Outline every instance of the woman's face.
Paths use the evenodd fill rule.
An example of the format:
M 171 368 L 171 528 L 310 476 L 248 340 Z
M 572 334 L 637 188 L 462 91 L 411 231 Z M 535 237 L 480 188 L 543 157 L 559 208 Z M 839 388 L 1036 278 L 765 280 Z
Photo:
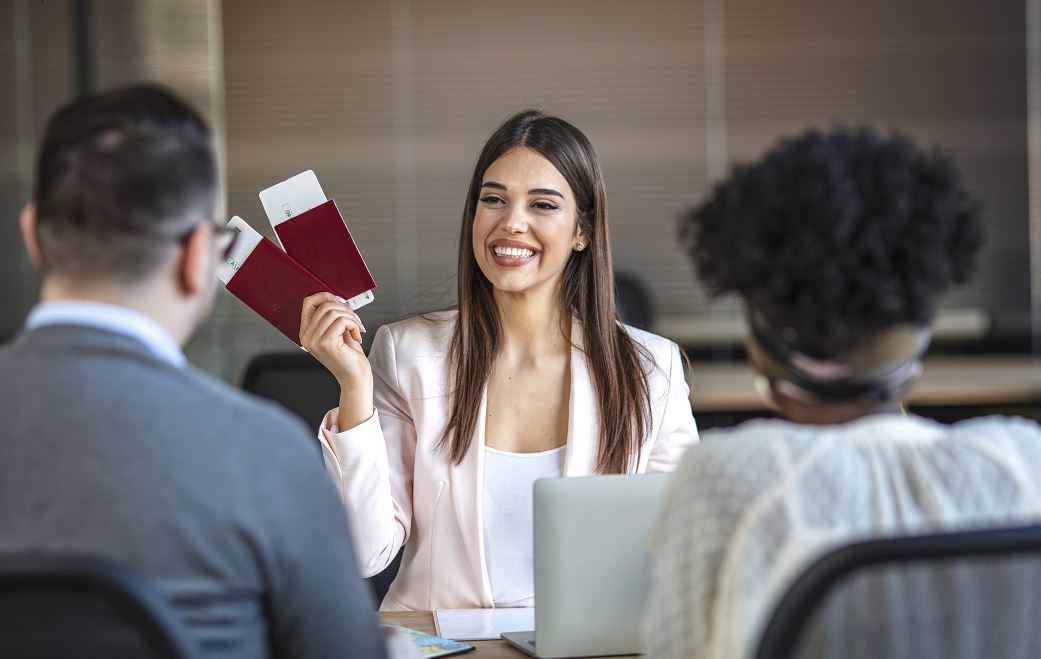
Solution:
M 574 195 L 566 180 L 550 162 L 536 151 L 525 147 L 515 147 L 491 164 L 484 174 L 473 221 L 473 250 L 481 271 L 497 290 L 508 293 L 529 293 L 541 290 L 558 290 L 566 263 L 576 245 L 587 243 L 587 238 L 578 234 L 576 205 Z

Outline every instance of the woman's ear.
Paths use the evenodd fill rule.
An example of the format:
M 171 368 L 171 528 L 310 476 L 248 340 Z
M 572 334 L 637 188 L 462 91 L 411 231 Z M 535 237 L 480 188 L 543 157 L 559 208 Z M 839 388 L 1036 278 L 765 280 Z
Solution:
M 35 203 L 29 202 L 24 207 L 20 214 L 19 225 L 24 245 L 27 253 L 34 268 L 38 272 L 42 272 L 43 264 L 43 257 L 39 245 L 37 234 L 37 217 Z
M 209 222 L 202 222 L 193 229 L 188 239 L 184 242 L 177 268 L 177 277 L 179 286 L 185 295 L 195 295 L 206 289 L 209 278 L 213 256 L 212 252 L 211 239 L 213 229 Z

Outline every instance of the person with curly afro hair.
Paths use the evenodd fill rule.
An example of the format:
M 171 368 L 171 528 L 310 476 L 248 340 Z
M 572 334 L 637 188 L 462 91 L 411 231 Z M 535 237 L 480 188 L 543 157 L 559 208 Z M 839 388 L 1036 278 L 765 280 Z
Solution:
M 920 372 L 939 295 L 972 274 L 984 234 L 980 203 L 968 192 L 953 159 L 940 150 L 922 150 L 904 135 L 865 128 L 836 128 L 783 140 L 755 164 L 736 166 L 702 203 L 681 217 L 681 237 L 702 281 L 713 295 L 738 294 L 744 303 L 749 326 L 748 355 L 763 394 L 784 419 L 758 420 L 703 434 L 703 444 L 690 450 L 675 474 L 653 534 L 654 584 L 644 623 L 649 656 L 716 659 L 753 656 L 771 609 L 804 568 L 824 552 L 856 538 L 1041 521 L 1041 493 L 1033 485 L 1041 474 L 1041 428 L 1026 419 L 993 417 L 945 425 L 902 412 L 901 401 Z M 898 592 L 886 599 L 887 634 L 858 623 L 861 617 L 838 614 L 818 627 L 821 642 L 868 650 L 855 656 L 953 656 L 944 648 L 905 647 L 914 598 Z M 989 634 L 988 628 L 964 617 L 976 608 L 952 615 L 960 633 Z M 852 601 L 853 610 L 878 610 L 878 600 Z
M 703 204 L 683 217 L 681 235 L 703 281 L 713 295 L 736 293 L 744 300 L 750 322 L 749 354 L 771 385 L 772 400 L 785 416 L 797 420 L 844 422 L 881 406 L 891 411 L 919 371 L 917 358 L 926 349 L 938 294 L 969 277 L 984 237 L 979 204 L 969 195 L 951 158 L 940 151 L 922 151 L 904 136 L 863 128 L 822 133 L 814 129 L 796 139 L 784 140 L 756 165 L 737 167 Z

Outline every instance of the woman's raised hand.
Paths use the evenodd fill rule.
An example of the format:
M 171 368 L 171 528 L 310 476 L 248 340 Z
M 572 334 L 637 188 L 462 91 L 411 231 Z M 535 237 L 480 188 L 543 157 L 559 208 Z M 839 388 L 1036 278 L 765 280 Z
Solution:
M 366 331 L 359 317 L 342 299 L 330 293 L 323 292 L 309 296 L 304 300 L 301 315 L 300 337 L 302 346 L 317 359 L 334 375 L 341 387 L 339 425 L 341 431 L 351 428 L 368 419 L 372 414 L 372 375 L 371 368 L 361 345 L 361 334 Z

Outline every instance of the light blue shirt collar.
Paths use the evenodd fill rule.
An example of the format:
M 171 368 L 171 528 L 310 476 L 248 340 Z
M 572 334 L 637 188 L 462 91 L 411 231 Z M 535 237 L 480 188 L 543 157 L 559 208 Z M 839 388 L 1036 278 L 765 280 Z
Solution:
M 155 320 L 139 312 L 117 305 L 88 301 L 53 301 L 38 303 L 30 312 L 24 326 L 30 330 L 51 325 L 77 325 L 105 330 L 135 339 L 142 343 L 158 358 L 176 367 L 182 367 L 186 362 L 183 351 L 170 334 Z

